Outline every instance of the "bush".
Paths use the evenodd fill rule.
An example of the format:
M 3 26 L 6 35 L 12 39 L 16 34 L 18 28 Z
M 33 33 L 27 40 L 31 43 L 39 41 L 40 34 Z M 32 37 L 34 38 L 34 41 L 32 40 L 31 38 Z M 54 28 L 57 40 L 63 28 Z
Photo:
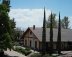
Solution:
M 48 55 L 50 54 L 46 54 L 43 56 L 39 53 L 35 53 L 33 54 L 29 57 L 55 57 L 53 56 Z
M 42 57 L 53 57 L 48 55 L 50 54 L 46 54 Z
M 27 51 L 25 49 L 24 53 L 26 57 L 28 55 L 32 52 L 31 51 Z
M 37 53 L 35 53 L 30 56 L 31 57 L 41 57 L 41 54 Z
M 26 56 L 30 54 L 31 53 L 30 49 L 26 48 L 28 49 L 24 49 L 20 47 L 16 47 L 14 50 L 23 54 Z
M 30 51 L 32 49 L 28 48 L 25 48 L 25 50 Z

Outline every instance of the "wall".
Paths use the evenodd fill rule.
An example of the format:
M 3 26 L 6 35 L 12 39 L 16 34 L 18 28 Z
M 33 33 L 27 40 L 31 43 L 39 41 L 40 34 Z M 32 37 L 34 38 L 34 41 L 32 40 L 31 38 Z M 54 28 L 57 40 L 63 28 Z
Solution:
M 31 48 L 34 48 L 35 50 L 35 40 L 37 43 L 37 49 L 39 49 L 39 41 L 34 34 L 34 32 L 33 34 L 31 30 L 28 30 L 26 34 L 24 36 L 24 45 L 30 47 L 30 40 L 31 42 Z M 27 41 L 27 45 L 25 45 L 25 39 Z

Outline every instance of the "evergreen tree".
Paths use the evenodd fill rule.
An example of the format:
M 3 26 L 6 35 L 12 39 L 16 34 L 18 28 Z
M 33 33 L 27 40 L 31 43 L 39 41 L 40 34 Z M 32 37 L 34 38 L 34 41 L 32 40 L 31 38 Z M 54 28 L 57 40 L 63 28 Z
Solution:
M 57 46 L 58 54 L 62 53 L 61 52 L 61 23 L 60 16 L 60 12 L 59 14 L 59 19 L 58 30 L 58 35 L 57 42 Z
M 5 6 L 6 6 L 7 10 L 8 13 L 10 10 L 10 0 L 3 0 L 2 4 Z
M 51 14 L 50 25 L 50 56 L 53 52 L 53 27 L 52 22 L 53 24 L 52 16 L 52 12 Z
M 46 24 L 45 26 L 46 22 L 45 11 L 45 7 L 44 9 L 44 15 L 43 26 L 42 37 L 42 54 L 43 56 L 46 52 Z
M 12 29 L 11 26 L 10 18 L 9 17 L 7 8 L 5 4 L 0 4 L 0 57 L 2 53 L 3 54 L 5 49 L 6 51 L 8 47 L 11 51 L 12 46 L 11 35 L 12 31 L 10 30 Z
M 15 26 L 16 24 L 14 20 L 14 18 L 10 20 L 11 26 L 11 32 L 12 30 L 11 38 L 14 44 L 15 38 L 16 36 L 15 35 L 16 33 L 14 28 L 17 28 Z

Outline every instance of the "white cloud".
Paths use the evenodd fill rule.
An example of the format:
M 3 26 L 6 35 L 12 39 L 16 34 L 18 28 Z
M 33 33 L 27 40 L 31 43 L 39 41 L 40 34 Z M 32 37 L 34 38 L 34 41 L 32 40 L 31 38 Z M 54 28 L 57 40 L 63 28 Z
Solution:
M 11 9 L 10 14 L 9 12 L 10 18 L 15 18 L 16 26 L 17 27 L 19 27 L 23 29 L 29 27 L 33 27 L 31 26 L 36 25 L 36 27 L 42 27 L 43 19 L 44 15 L 43 17 L 44 11 L 44 9 Z M 48 19 L 49 14 L 50 16 L 51 11 L 48 9 L 46 9 L 46 19 Z M 70 26 L 72 29 L 72 16 L 69 16 Z M 58 16 L 55 17 L 58 19 Z
M 36 25 L 36 27 L 42 27 L 43 17 L 43 15 L 44 9 L 11 9 L 10 14 L 9 12 L 10 18 L 15 18 L 16 23 L 16 27 L 20 27 L 22 28 L 33 27 L 31 26 Z M 48 16 L 49 16 L 51 11 L 48 9 L 46 9 L 46 18 L 48 18 Z

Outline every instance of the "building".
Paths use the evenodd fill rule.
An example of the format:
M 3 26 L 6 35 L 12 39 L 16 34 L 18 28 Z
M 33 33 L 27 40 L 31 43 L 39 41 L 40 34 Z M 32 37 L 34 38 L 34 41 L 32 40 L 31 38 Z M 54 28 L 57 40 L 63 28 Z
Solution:
M 42 28 L 35 28 L 35 26 L 32 27 L 34 28 L 31 27 L 27 29 L 24 33 L 22 37 L 23 43 L 23 45 L 37 50 L 41 50 L 42 46 Z M 70 29 L 61 29 L 61 46 L 62 48 L 60 49 L 65 50 L 71 50 L 72 46 L 72 30 Z M 54 28 L 53 31 L 53 49 L 56 50 L 57 38 L 58 33 L 58 29 Z M 49 50 L 50 42 L 49 44 L 50 40 L 50 28 L 46 28 L 46 49 Z

